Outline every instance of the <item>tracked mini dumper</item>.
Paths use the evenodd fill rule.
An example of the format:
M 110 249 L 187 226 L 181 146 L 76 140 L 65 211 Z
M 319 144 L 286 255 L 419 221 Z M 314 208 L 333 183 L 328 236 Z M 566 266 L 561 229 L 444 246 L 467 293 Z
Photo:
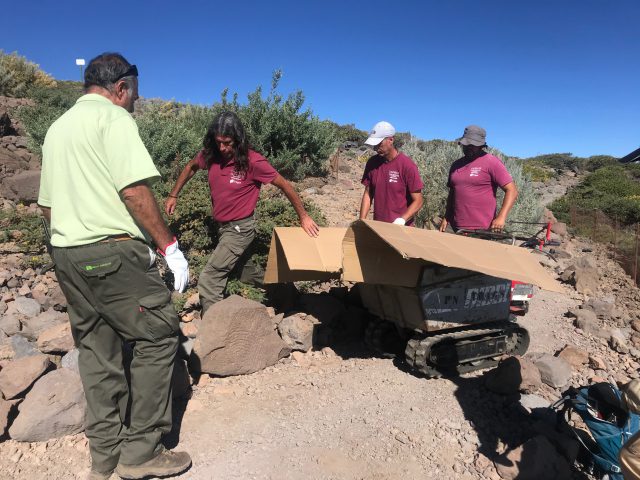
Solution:
M 264 283 L 337 279 L 356 283 L 364 308 L 375 317 L 366 331 L 367 343 L 383 351 L 403 349 L 408 366 L 428 377 L 467 372 L 492 366 L 502 354 L 525 354 L 530 338 L 526 330 L 517 324 L 510 310 L 512 280 L 559 292 L 560 285 L 550 277 L 534 256 L 527 250 L 490 241 L 366 220 L 353 223 L 349 228 L 323 228 L 317 238 L 308 237 L 300 228 L 275 228 Z

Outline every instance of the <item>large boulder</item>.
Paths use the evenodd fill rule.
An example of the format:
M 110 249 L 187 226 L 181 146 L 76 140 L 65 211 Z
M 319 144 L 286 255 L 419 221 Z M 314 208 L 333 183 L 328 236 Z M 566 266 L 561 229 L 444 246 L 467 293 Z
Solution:
M 538 370 L 532 362 L 520 357 L 508 357 L 500 362 L 497 368 L 489 372 L 486 377 L 486 387 L 493 392 L 505 395 L 509 395 L 519 392 L 534 392 L 542 386 L 540 374 Z
M 200 372 L 224 376 L 253 373 L 273 364 L 290 353 L 290 349 L 275 331 L 273 320 L 265 306 L 257 302 L 233 295 L 209 308 L 202 319 L 197 338 L 194 343 L 192 367 Z
M 498 474 L 505 480 L 537 480 L 546 479 L 563 480 L 572 478 L 570 466 L 549 441 L 544 436 L 538 435 L 496 459 L 495 464 Z
M 571 379 L 572 373 L 571 365 L 564 359 L 547 354 L 543 354 L 535 363 L 535 365 L 539 370 L 542 381 L 543 382 L 551 387 L 558 388 L 564 387 Z
M 0 372 L 0 389 L 5 399 L 12 399 L 18 396 L 26 390 L 50 367 L 51 363 L 49 359 L 44 355 L 33 355 L 10 361 Z
M 60 369 L 49 373 L 37 382 L 19 406 L 19 413 L 8 431 L 11 438 L 20 441 L 36 442 L 78 433 L 84 430 L 84 422 L 86 410 L 86 402 L 81 380 L 79 374 L 69 369 Z
M 27 170 L 19 172 L 12 176 L 3 179 L 0 191 L 3 197 L 14 201 L 18 201 L 26 203 L 36 202 L 38 198 L 40 178 L 40 170 Z

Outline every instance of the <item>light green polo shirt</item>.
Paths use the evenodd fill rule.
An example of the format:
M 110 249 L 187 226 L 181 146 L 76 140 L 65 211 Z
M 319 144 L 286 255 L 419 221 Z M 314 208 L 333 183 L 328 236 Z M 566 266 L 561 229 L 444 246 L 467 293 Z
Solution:
M 144 234 L 129 213 L 119 193 L 124 188 L 136 182 L 146 179 L 154 179 L 160 176 L 139 135 L 137 126 L 130 113 L 99 94 L 87 94 L 78 99 L 74 106 L 53 123 L 47 133 L 42 150 L 43 154 L 41 178 L 38 204 L 51 208 L 51 245 L 59 247 L 78 246 L 102 240 L 109 236 L 127 234 L 135 238 L 145 239 Z

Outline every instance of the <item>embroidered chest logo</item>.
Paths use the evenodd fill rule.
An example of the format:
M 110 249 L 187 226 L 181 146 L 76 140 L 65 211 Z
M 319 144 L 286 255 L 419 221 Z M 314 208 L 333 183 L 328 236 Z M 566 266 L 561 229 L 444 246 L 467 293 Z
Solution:
M 245 178 L 245 174 L 241 172 L 235 171 L 231 174 L 229 182 L 231 184 L 235 183 L 240 185 Z
M 480 167 L 473 167 L 470 169 L 470 173 L 469 176 L 472 177 L 478 177 L 480 174 L 482 170 L 482 168 Z
M 398 183 L 400 175 L 398 171 L 395 171 L 391 170 L 387 173 L 389 174 L 388 181 L 390 183 Z

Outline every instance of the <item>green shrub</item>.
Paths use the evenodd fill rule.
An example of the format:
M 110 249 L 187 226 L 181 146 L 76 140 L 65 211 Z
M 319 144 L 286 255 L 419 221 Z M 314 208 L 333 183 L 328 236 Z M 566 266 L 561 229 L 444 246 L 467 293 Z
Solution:
M 18 116 L 24 126 L 28 136 L 29 142 L 29 149 L 36 154 L 41 155 L 41 148 L 48 130 L 52 123 L 75 104 L 76 100 L 83 94 L 82 85 L 77 82 L 59 82 L 56 86 L 51 88 L 45 87 L 34 88 L 30 91 L 30 95 L 35 101 L 35 106 L 25 106 L 18 109 Z
M 23 252 L 36 253 L 42 253 L 45 247 L 44 240 L 44 233 L 40 216 L 33 214 L 23 214 L 19 213 L 15 210 L 8 210 L 6 211 L 0 211 L 0 242 L 15 241 Z
M 561 198 L 552 203 L 550 208 L 560 220 L 569 221 L 571 206 L 575 207 L 582 211 L 599 209 L 609 217 L 618 219 L 623 225 L 629 225 L 640 221 L 640 183 L 638 179 L 640 175 L 640 165 L 616 165 L 601 168 L 590 174 L 578 185 Z
M 416 219 L 417 226 L 428 228 L 436 228 L 431 220 L 436 216 L 443 216 L 446 208 L 446 202 L 449 190 L 447 186 L 448 173 L 451 165 L 455 160 L 462 157 L 462 150 L 456 143 L 437 140 L 426 142 L 412 139 L 403 146 L 403 151 L 413 159 L 417 164 L 425 186 L 423 190 L 424 205 Z M 520 161 L 503 155 L 500 151 L 490 148 L 490 152 L 502 160 L 510 173 L 519 191 L 519 196 L 509 215 L 508 221 L 515 222 L 537 222 L 541 214 L 541 206 L 529 179 L 524 172 Z M 531 232 L 536 228 L 513 224 L 507 226 L 507 230 Z M 497 199 L 499 210 L 504 196 L 502 190 L 498 189 Z
M 564 171 L 569 170 L 591 172 L 596 170 L 604 166 L 616 164 L 617 160 L 615 157 L 602 155 L 587 157 L 577 157 L 570 153 L 554 153 L 541 155 L 524 159 L 528 163 L 533 163 L 560 171 Z
M 285 99 L 276 91 L 282 74 L 280 71 L 274 71 L 271 88 L 267 97 L 263 98 L 261 86 L 248 96 L 248 103 L 243 106 L 238 105 L 236 99 L 228 107 L 236 110 L 247 130 L 252 145 L 266 156 L 277 170 L 285 177 L 297 181 L 309 176 L 326 176 L 325 161 L 335 148 L 339 139 L 337 135 L 335 126 L 332 122 L 319 120 L 310 109 L 302 110 L 305 98 L 302 91 L 293 92 Z M 223 106 L 226 98 L 223 96 Z
M 0 49 L 0 95 L 12 97 L 19 97 L 26 96 L 31 88 L 38 87 L 56 87 L 56 81 L 50 76 L 41 70 L 38 65 L 30 61 L 14 52 L 9 54 L 5 53 Z
M 555 171 L 547 167 L 541 166 L 531 161 L 524 161 L 522 165 L 523 165 L 523 170 L 527 176 L 531 181 L 544 183 L 557 176 Z

